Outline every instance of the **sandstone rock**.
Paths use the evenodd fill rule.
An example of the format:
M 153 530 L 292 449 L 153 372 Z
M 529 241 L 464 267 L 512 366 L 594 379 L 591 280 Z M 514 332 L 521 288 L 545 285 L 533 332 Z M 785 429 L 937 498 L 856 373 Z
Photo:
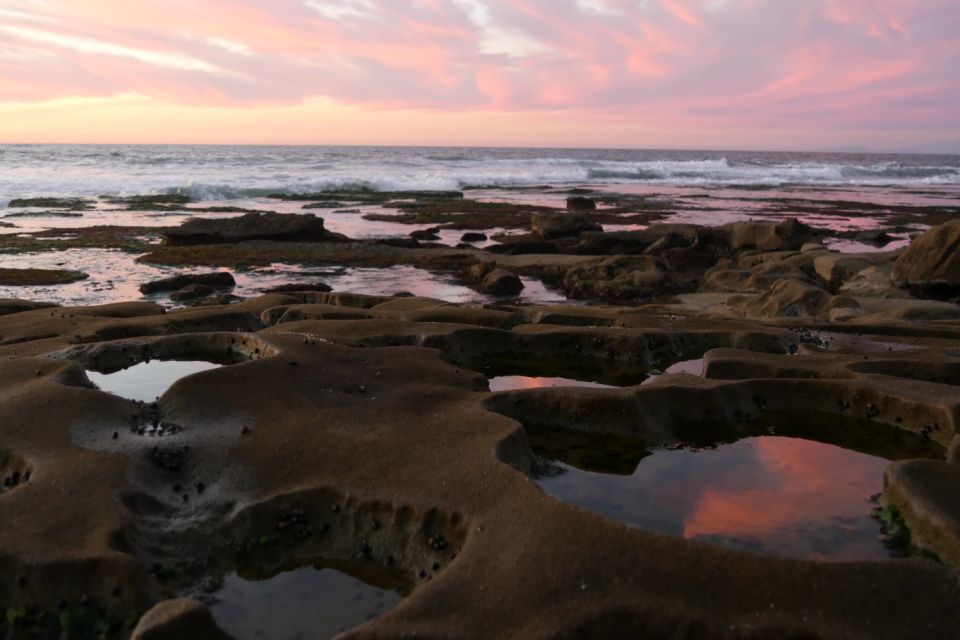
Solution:
M 729 233 L 731 247 L 736 250 L 757 249 L 767 251 L 798 250 L 812 237 L 812 229 L 794 218 L 789 218 L 779 223 L 764 221 L 746 221 L 730 223 L 721 227 Z
M 832 295 L 812 281 L 801 277 L 787 277 L 776 281 L 770 289 L 759 296 L 751 299 L 735 298 L 728 301 L 728 306 L 748 317 L 759 318 L 804 317 L 820 317 L 828 313 Z
M 890 260 L 890 257 L 885 254 L 847 254 L 835 252 L 829 252 L 815 256 L 813 265 L 817 275 L 834 291 L 862 270 Z
M 182 274 L 142 284 L 139 288 L 142 294 L 147 294 L 179 290 L 191 285 L 203 285 L 215 288 L 230 288 L 236 285 L 235 280 L 229 272 L 211 272 L 213 273 Z
M 916 459 L 892 463 L 885 472 L 885 496 L 888 502 L 897 505 L 912 534 L 912 542 L 923 548 L 931 549 L 947 564 L 955 568 L 960 568 L 960 502 L 956 498 L 960 491 L 960 467 L 944 461 Z
M 469 267 L 466 272 L 466 276 L 470 281 L 479 283 L 492 271 L 496 268 L 496 263 L 491 261 L 487 261 L 474 264 Z
M 952 294 L 960 289 L 960 220 L 954 220 L 932 228 L 913 240 L 909 246 L 894 263 L 892 277 L 896 284 L 919 290 L 924 294 L 933 297 Z
M 566 293 L 573 298 L 597 297 L 607 300 L 629 301 L 633 302 L 664 293 L 667 278 L 658 260 L 651 256 L 614 256 L 593 264 L 571 267 L 564 273 L 563 286 Z
M 187 245 L 233 243 L 251 240 L 262 240 L 304 242 L 343 242 L 348 240 L 345 236 L 327 231 L 324 227 L 324 220 L 311 214 L 250 213 L 239 217 L 223 219 L 194 218 L 175 228 L 166 229 L 162 232 L 168 245 Z
M 229 640 L 230 636 L 219 628 L 208 608 L 196 600 L 188 598 L 180 598 L 161 602 L 149 610 L 140 620 L 132 634 L 132 640 L 181 640 L 187 638 L 201 638 L 213 640 Z
M 501 268 L 495 268 L 485 275 L 479 287 L 480 291 L 494 295 L 514 295 L 519 293 L 524 287 L 523 283 L 517 275 L 511 272 Z
M 572 196 L 567 198 L 566 203 L 567 209 L 571 211 L 591 211 L 596 209 L 596 203 L 594 199 L 588 197 L 578 196 Z
M 553 212 L 537 212 L 532 214 L 531 225 L 532 232 L 546 240 L 565 237 L 576 236 L 583 232 L 590 231 L 602 231 L 602 227 L 597 223 L 589 219 L 588 215 L 581 213 Z
M 181 301 L 192 300 L 212 295 L 216 292 L 216 288 L 212 286 L 204 284 L 190 284 L 170 294 L 171 301 Z
M 36 302 L 26 300 L 14 299 L 0 299 L 0 316 L 38 309 L 49 308 L 59 306 L 52 303 Z
M 883 298 L 900 298 L 907 299 L 912 297 L 909 292 L 894 285 L 891 276 L 892 264 L 883 264 L 864 268 L 851 277 L 839 288 L 839 292 L 858 297 Z
M 645 253 L 667 235 L 671 238 L 659 246 L 663 249 L 695 245 L 707 229 L 698 225 L 684 224 L 658 224 L 642 230 L 603 232 L 585 232 L 580 236 L 578 245 L 573 253 L 589 255 L 635 255 Z M 714 234 L 722 240 L 724 246 L 720 252 L 726 252 L 726 233 Z

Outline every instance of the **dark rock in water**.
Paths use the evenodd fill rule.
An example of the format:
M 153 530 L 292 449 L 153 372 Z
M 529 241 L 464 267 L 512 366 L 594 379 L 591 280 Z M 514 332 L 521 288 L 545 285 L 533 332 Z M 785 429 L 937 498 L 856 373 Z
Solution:
M 383 238 L 372 241 L 373 244 L 393 247 L 404 248 L 417 248 L 421 246 L 419 241 L 413 238 Z
M 439 239 L 438 234 L 441 228 L 437 227 L 432 227 L 427 229 L 417 230 L 410 233 L 409 237 L 416 240 L 435 240 Z
M 519 293 L 524 287 L 523 283 L 517 275 L 511 272 L 501 268 L 495 268 L 484 277 L 479 287 L 480 291 L 495 295 L 514 295 Z
M 108 202 L 112 204 L 118 204 L 141 207 L 185 205 L 193 201 L 188 195 L 175 193 L 176 194 L 151 194 L 108 198 Z
M 466 232 L 461 237 L 461 242 L 468 243 L 485 241 L 489 238 L 486 234 L 478 232 Z
M 207 306 L 226 305 L 241 301 L 245 299 L 239 296 L 225 293 L 186 301 L 185 304 L 188 306 L 200 307 L 201 306 Z
M 40 207 L 75 209 L 84 209 L 91 208 L 91 201 L 80 198 L 68 198 L 41 197 L 37 198 L 17 198 L 10 200 L 7 206 L 11 208 Z
M 566 202 L 568 211 L 591 211 L 596 209 L 596 203 L 594 199 L 581 196 L 572 196 L 567 198 Z
M 896 239 L 883 230 L 870 230 L 856 233 L 853 240 L 879 247 L 885 246 Z
M 526 254 L 555 254 L 559 252 L 555 245 L 548 242 L 511 242 L 490 246 L 486 250 L 492 253 L 499 254 L 517 255 Z
M 216 292 L 216 288 L 206 284 L 196 284 L 191 284 L 171 293 L 170 298 L 174 301 L 181 301 L 192 300 L 212 295 Z
M 313 292 L 328 292 L 333 291 L 331 287 L 325 283 L 321 282 L 316 282 L 312 283 L 292 283 L 278 286 L 263 290 L 264 293 L 277 293 L 300 292 L 308 291 Z
M 222 219 L 194 218 L 175 228 L 163 230 L 163 234 L 167 244 L 176 246 L 185 245 L 233 243 L 253 240 L 262 240 L 300 242 L 344 242 L 350 240 L 345 236 L 325 230 L 323 219 L 310 214 L 251 213 L 236 218 Z
M 32 286 L 68 284 L 88 278 L 88 274 L 77 271 L 61 269 L 38 269 L 0 268 L 0 285 L 7 286 Z
M 893 266 L 892 278 L 895 283 L 912 289 L 930 297 L 950 296 L 960 290 L 960 220 L 954 220 L 931 228 L 913 240 L 908 248 L 898 257 Z
M 236 284 L 232 275 L 228 272 L 215 272 L 211 273 L 191 274 L 182 274 L 146 283 L 140 286 L 141 293 L 147 294 L 170 291 L 177 291 L 192 285 L 202 285 L 214 288 L 232 288 Z
M 531 231 L 545 240 L 566 237 L 576 236 L 584 232 L 591 232 L 602 231 L 601 225 L 590 219 L 586 214 L 580 213 L 556 212 L 537 212 L 532 215 L 531 224 Z

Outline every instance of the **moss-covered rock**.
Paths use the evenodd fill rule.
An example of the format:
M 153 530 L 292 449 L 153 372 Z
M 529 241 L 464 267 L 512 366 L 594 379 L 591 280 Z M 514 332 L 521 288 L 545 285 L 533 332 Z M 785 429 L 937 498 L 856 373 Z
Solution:
M 88 274 L 76 271 L 57 269 L 24 269 L 0 268 L 0 286 L 30 286 L 66 284 L 86 279 Z

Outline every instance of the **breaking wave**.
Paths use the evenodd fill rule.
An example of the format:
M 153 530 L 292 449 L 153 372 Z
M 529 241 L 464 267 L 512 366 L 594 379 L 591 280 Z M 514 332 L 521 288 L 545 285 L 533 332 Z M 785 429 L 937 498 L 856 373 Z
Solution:
M 200 200 L 215 201 L 253 199 L 276 193 L 299 193 L 354 187 L 395 191 L 418 190 L 454 190 L 472 186 L 510 187 L 606 184 L 646 184 L 676 186 L 732 186 L 835 185 L 911 187 L 934 186 L 960 186 L 960 156 L 893 156 L 889 155 L 743 152 L 716 153 L 675 151 L 500 149 L 450 148 L 160 146 L 110 145 L 0 145 L 0 198 L 48 196 L 121 195 L 160 193 L 183 193 Z

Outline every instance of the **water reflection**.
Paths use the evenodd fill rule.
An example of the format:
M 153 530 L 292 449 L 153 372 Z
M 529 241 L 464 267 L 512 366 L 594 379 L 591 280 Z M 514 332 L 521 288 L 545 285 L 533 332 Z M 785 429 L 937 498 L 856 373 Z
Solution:
M 395 606 L 409 589 L 403 578 L 383 570 L 356 578 L 343 571 L 351 569 L 344 564 L 324 561 L 314 565 L 280 573 L 260 580 L 258 575 L 250 579 L 234 574 L 227 577 L 222 589 L 217 592 L 211 611 L 220 626 L 238 640 L 289 640 L 329 638 L 371 620 Z
M 216 368 L 222 365 L 206 361 L 166 361 L 154 360 L 147 362 L 143 362 L 112 373 L 87 372 L 88 379 L 103 391 L 132 400 L 150 402 L 162 395 L 179 379 L 195 373 Z
M 776 436 L 760 436 L 707 449 L 660 449 L 641 459 L 630 476 L 584 470 L 566 462 L 556 462 L 563 473 L 541 477 L 538 482 L 547 493 L 634 526 L 689 538 L 704 539 L 728 546 L 776 556 L 838 561 L 889 559 L 889 553 L 881 540 L 879 524 L 869 516 L 873 505 L 869 497 L 881 491 L 885 459 L 814 441 Z M 550 455 L 550 447 L 543 447 L 544 455 Z
M 490 391 L 498 391 L 560 387 L 610 388 L 616 388 L 611 385 L 596 382 L 560 377 L 536 377 L 517 375 L 507 375 L 503 376 L 496 376 L 489 379 L 489 385 Z

